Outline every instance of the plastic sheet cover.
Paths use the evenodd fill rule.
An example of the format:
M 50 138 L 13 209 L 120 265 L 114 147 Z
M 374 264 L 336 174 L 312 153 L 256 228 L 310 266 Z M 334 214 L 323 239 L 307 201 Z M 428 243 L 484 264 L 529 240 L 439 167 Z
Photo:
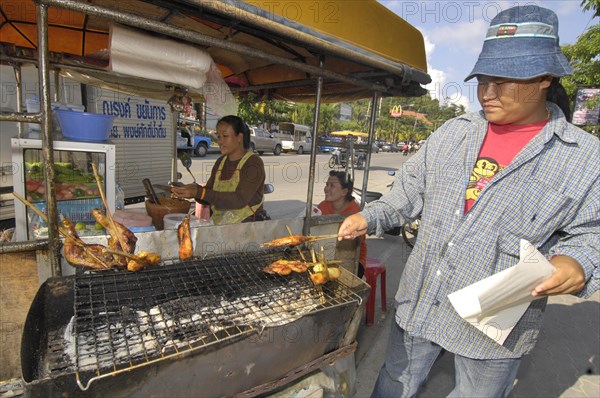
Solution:
M 134 76 L 154 80 L 169 82 L 202 92 L 209 107 L 218 115 L 237 114 L 237 103 L 228 86 L 223 79 L 218 68 L 209 54 L 201 49 L 169 39 L 148 34 L 141 31 L 114 24 L 110 26 L 110 57 L 109 70 L 120 74 Z

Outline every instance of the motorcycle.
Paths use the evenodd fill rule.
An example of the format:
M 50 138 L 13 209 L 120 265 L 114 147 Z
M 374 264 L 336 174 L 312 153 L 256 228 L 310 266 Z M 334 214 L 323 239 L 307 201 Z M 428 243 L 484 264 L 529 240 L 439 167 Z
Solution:
M 384 232 L 385 234 L 395 236 L 402 235 L 404 241 L 409 247 L 413 248 L 416 242 L 421 221 L 420 215 L 417 219 L 404 223 L 402 226 L 393 228 Z M 367 191 L 365 198 L 365 204 L 378 199 L 384 195 L 378 192 Z M 354 192 L 358 195 L 358 199 L 360 202 L 362 195 L 362 190 L 354 187 Z M 395 175 L 395 171 L 393 170 L 388 171 L 388 175 L 393 176 Z M 387 185 L 387 187 L 391 189 L 393 183 Z
M 333 169 L 333 168 L 338 167 L 346 167 L 347 163 L 347 151 L 342 151 L 338 148 L 332 152 L 332 155 L 329 161 L 329 167 Z M 356 169 L 360 170 L 364 168 L 366 158 L 364 153 L 360 152 L 354 154 L 353 159 L 353 164 Z
M 413 248 L 416 242 L 421 221 L 420 215 L 417 219 L 404 223 L 402 226 L 393 228 L 394 229 L 384 232 L 387 234 L 397 236 L 402 235 L 404 241 L 409 247 Z M 394 176 L 396 174 L 392 171 L 387 173 Z M 394 183 L 387 185 L 391 188 Z

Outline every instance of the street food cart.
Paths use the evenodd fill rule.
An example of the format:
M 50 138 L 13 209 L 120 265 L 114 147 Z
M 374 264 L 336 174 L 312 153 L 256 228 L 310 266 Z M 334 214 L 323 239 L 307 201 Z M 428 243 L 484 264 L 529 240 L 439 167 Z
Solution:
M 37 266 L 45 276 L 29 310 L 22 333 L 21 367 L 25 393 L 32 396 L 168 395 L 245 396 L 263 395 L 352 352 L 368 286 L 345 270 L 339 279 L 319 288 L 300 275 L 285 277 L 263 275 L 260 268 L 273 259 L 296 256 L 295 250 L 263 250 L 257 244 L 287 234 L 287 228 L 302 236 L 337 233 L 340 216 L 311 217 L 317 139 L 312 142 L 306 218 L 193 228 L 194 255 L 191 261 L 177 261 L 177 236 L 175 230 L 139 233 L 138 248 L 159 252 L 163 260 L 158 267 L 131 273 L 125 271 L 77 272 L 62 258 L 58 222 L 50 100 L 50 71 L 95 86 L 121 89 L 133 93 L 159 93 L 168 99 L 185 84 L 148 76 L 133 76 L 112 70 L 106 57 L 111 27 L 124 25 L 151 40 L 170 40 L 199 48 L 210 56 L 230 91 L 239 96 L 251 91 L 265 99 L 276 98 L 316 104 L 313 131 L 317 131 L 320 103 L 373 98 L 368 146 L 372 143 L 377 100 L 384 96 L 422 96 L 425 92 L 421 85 L 428 84 L 423 39 L 418 31 L 375 1 L 345 2 L 251 2 L 184 0 L 165 1 L 159 0 L 35 0 L 2 5 L 2 62 L 13 64 L 18 76 L 20 64 L 35 63 L 39 69 L 40 113 L 23 113 L 19 96 L 17 112 L 0 115 L 0 120 L 40 123 L 49 239 L 0 245 L 1 254 L 37 250 Z M 357 244 L 332 241 L 321 244 L 352 270 L 357 259 Z M 206 86 L 190 84 L 188 95 L 211 96 Z M 369 151 L 362 190 L 366 191 L 370 155 Z M 105 245 L 106 236 L 89 238 Z M 369 26 L 368 36 L 355 26 Z M 161 59 L 178 66 L 180 59 Z

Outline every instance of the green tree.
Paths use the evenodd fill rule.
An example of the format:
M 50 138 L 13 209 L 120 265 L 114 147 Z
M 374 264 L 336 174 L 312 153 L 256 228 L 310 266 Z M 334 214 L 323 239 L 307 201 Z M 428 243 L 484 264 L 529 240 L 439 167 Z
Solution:
M 440 105 L 439 101 L 426 95 L 418 98 L 390 97 L 380 99 L 377 104 L 375 130 L 375 139 L 385 141 L 416 141 L 427 138 L 433 130 L 447 120 L 465 112 L 464 107 L 456 104 Z M 257 97 L 250 93 L 239 100 L 239 115 L 250 124 L 277 124 L 282 121 L 288 121 L 311 126 L 314 122 L 314 105 L 300 103 L 296 104 L 283 101 L 257 101 Z M 346 130 L 368 132 L 370 125 L 372 99 L 363 99 L 348 103 L 352 108 L 351 121 L 339 122 L 339 116 L 340 108 L 339 104 L 321 104 L 317 135 L 322 135 L 338 130 Z M 427 121 L 407 114 L 395 119 L 390 116 L 390 109 L 399 104 L 403 109 L 424 114 Z
M 572 110 L 577 90 L 580 87 L 598 87 L 600 80 L 600 41 L 600 25 L 594 24 L 580 36 L 575 43 L 562 46 L 562 50 L 569 61 L 573 69 L 573 74 L 562 78 L 561 82 L 571 100 L 571 108 Z M 582 128 L 588 131 L 600 136 L 599 125 L 592 126 L 582 126 Z M 600 98 L 597 98 L 585 104 L 588 108 L 592 108 L 598 105 Z M 589 0 L 587 6 L 593 3 L 595 9 L 598 9 L 600 1 L 596 0 Z M 584 2 L 581 3 L 585 10 Z
M 595 15 L 596 17 L 600 17 L 600 0 L 582 0 L 580 4 L 584 11 L 595 10 Z
M 266 125 L 267 129 L 271 129 L 282 121 L 288 121 L 292 117 L 294 110 L 294 106 L 291 102 L 270 100 L 266 101 L 259 101 L 257 96 L 253 93 L 249 93 L 242 97 L 238 98 L 238 114 L 244 121 L 250 125 Z
M 327 134 L 337 129 L 339 125 L 338 118 L 339 120 L 339 104 L 321 104 L 320 106 L 319 121 L 317 135 Z M 314 105 L 306 104 L 296 104 L 295 109 L 296 117 L 293 121 L 297 123 L 306 125 L 313 126 L 314 122 Z

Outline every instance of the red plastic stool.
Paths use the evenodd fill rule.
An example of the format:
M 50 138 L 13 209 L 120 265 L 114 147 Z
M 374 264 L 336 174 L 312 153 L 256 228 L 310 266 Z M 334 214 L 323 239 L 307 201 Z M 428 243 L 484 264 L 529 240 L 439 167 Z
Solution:
M 386 300 L 386 269 L 385 265 L 376 259 L 371 257 L 367 257 L 367 262 L 364 275 L 365 275 L 367 284 L 369 284 L 371 288 L 366 305 L 366 325 L 372 325 L 374 321 L 377 284 L 377 276 L 381 274 L 381 305 L 383 313 L 387 311 Z

